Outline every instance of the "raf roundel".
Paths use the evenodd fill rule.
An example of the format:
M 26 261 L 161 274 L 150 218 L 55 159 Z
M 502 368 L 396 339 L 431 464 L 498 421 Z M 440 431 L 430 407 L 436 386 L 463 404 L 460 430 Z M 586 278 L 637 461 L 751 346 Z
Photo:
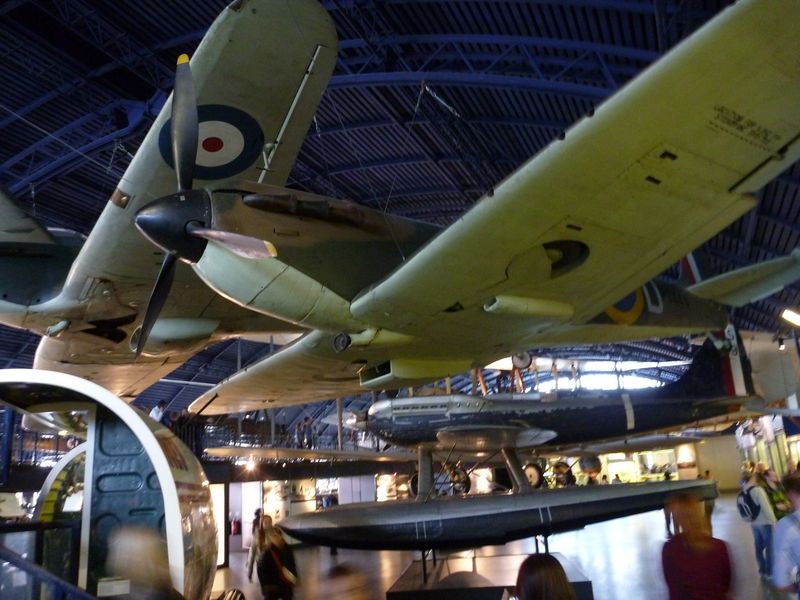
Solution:
M 223 105 L 200 105 L 198 109 L 198 146 L 194 174 L 194 178 L 202 180 L 218 180 L 232 177 L 250 167 L 261 153 L 264 145 L 264 135 L 257 121 L 243 110 Z M 162 127 L 159 133 L 159 149 L 162 157 L 169 166 L 174 168 L 171 149 L 171 118 Z

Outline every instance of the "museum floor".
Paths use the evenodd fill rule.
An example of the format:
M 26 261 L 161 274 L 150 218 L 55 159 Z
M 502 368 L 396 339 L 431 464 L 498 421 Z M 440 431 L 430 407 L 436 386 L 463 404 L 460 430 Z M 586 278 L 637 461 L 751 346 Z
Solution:
M 550 550 L 561 553 L 577 562 L 593 585 L 596 600 L 667 599 L 666 590 L 661 573 L 660 552 L 665 536 L 663 512 L 654 511 L 590 526 L 583 530 L 554 536 L 550 540 Z M 296 589 L 295 600 L 314 600 L 326 597 L 318 587 L 320 578 L 334 562 L 347 562 L 363 570 L 373 583 L 373 598 L 383 600 L 387 590 L 417 555 L 410 552 L 375 552 L 340 550 L 338 556 L 332 557 L 327 549 L 300 547 L 295 552 L 302 584 Z M 717 500 L 713 519 L 714 535 L 729 543 L 734 564 L 735 580 L 734 598 L 744 600 L 782 599 L 790 596 L 770 591 L 758 576 L 752 545 L 752 536 L 749 525 L 741 520 L 736 509 L 734 495 L 726 495 Z M 246 582 L 245 553 L 232 553 L 229 568 L 218 570 L 214 585 L 215 593 L 234 587 L 241 589 L 249 600 L 261 600 L 258 584 Z M 478 551 L 485 554 L 516 554 L 532 552 L 534 548 L 533 540 L 527 539 L 496 547 L 488 547 Z

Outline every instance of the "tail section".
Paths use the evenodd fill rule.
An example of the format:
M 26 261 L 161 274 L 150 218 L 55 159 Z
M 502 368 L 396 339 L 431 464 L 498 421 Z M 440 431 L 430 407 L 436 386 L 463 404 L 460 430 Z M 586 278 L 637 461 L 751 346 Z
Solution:
M 688 287 L 701 283 L 703 280 L 703 268 L 695 254 L 693 252 L 686 255 L 679 263 L 679 280 Z
M 737 396 L 755 395 L 755 390 L 752 377 L 752 367 L 748 357 L 741 337 L 732 324 L 728 324 L 724 332 L 724 345 L 727 349 L 727 357 L 722 358 L 723 378 L 727 395 Z
M 57 296 L 72 264 L 83 242 L 83 238 L 79 234 L 64 230 L 48 230 L 20 208 L 4 190 L 0 187 L 0 297 L 0 321 L 18 327 L 18 321 L 28 306 L 45 302 Z
M 740 268 L 706 279 L 703 274 L 709 272 L 702 253 L 689 253 L 679 263 L 679 279 L 694 296 L 726 305 L 740 307 L 764 298 L 781 291 L 784 287 L 800 278 L 800 249 L 795 249 L 789 255 Z
M 800 249 L 795 249 L 789 255 L 727 272 L 704 281 L 693 284 L 688 289 L 693 295 L 727 305 L 739 307 L 764 298 L 781 291 L 784 287 L 800 278 Z
M 684 375 L 676 382 L 665 386 L 665 394 L 701 399 L 750 396 L 754 394 L 750 365 L 738 335 L 731 325 L 724 332 L 707 338 L 702 346 L 696 351 L 691 365 Z

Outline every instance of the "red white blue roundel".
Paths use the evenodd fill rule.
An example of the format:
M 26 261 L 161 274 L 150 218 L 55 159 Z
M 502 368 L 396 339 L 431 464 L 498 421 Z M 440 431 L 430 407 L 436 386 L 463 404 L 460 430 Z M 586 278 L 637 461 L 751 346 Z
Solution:
M 195 179 L 208 180 L 217 180 L 232 177 L 249 167 L 261 154 L 264 144 L 264 135 L 257 121 L 242 110 L 230 106 L 220 105 L 200 105 L 198 109 L 198 148 L 194 173 Z M 159 134 L 158 145 L 162 157 L 169 166 L 174 168 L 171 149 L 171 119 L 167 119 Z

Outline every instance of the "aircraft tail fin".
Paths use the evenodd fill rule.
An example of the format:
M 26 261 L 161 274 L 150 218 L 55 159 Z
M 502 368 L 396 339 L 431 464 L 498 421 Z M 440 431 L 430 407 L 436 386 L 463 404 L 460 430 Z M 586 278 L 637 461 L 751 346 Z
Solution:
M 7 191 L 0 186 L 0 295 L 0 322 L 15 327 L 20 327 L 28 306 L 45 302 L 57 296 L 83 241 L 83 237 L 74 232 L 58 229 L 49 230 L 21 208 Z
M 703 276 L 704 268 L 703 262 L 694 252 L 690 252 L 679 261 L 678 266 L 679 270 L 678 279 L 687 287 L 693 286 L 702 282 L 704 278 Z
M 693 358 L 692 364 L 683 376 L 672 385 L 677 387 L 677 394 L 692 398 L 703 399 L 750 396 L 754 395 L 750 364 L 738 334 L 732 326 L 728 326 L 722 336 L 709 336 Z
M 780 291 L 788 284 L 800 279 L 800 249 L 795 249 L 789 255 L 734 270 L 691 285 L 687 288 L 693 295 L 728 305 L 739 307 L 764 298 Z
M 17 203 L 12 196 L 4 187 L 0 186 L 0 244 L 24 243 L 46 245 L 55 243 L 51 234 L 32 216 L 26 213 Z

